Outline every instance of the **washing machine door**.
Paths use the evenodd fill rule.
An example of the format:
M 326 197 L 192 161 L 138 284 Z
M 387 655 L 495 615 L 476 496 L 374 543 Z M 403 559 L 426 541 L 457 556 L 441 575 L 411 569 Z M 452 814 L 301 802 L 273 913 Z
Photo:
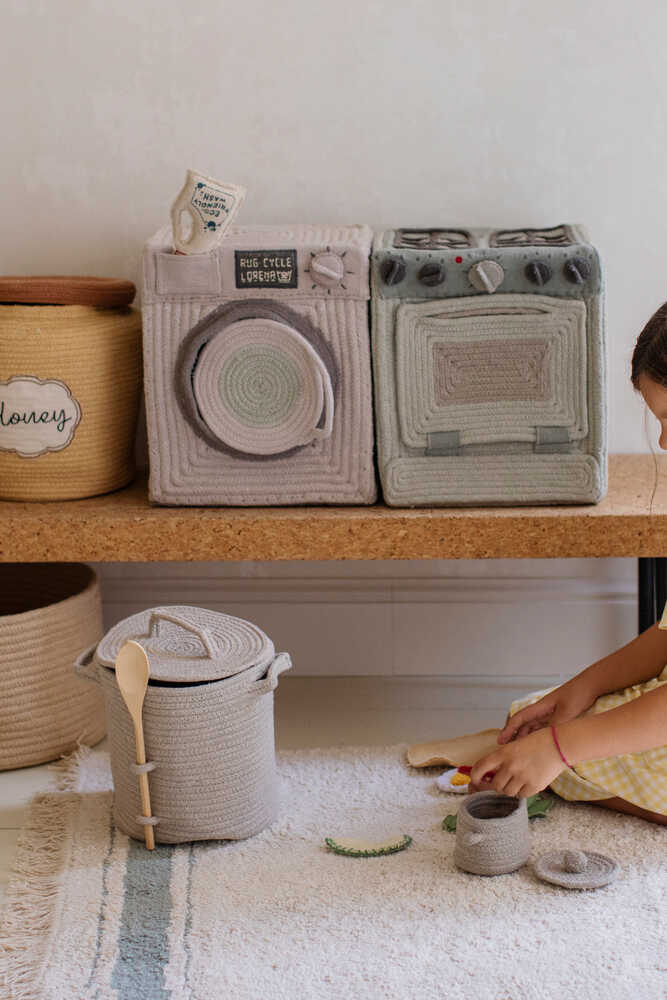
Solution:
M 186 413 L 200 435 L 216 447 L 238 455 L 264 458 L 282 456 L 331 435 L 333 429 L 336 370 L 331 349 L 322 335 L 306 317 L 279 303 L 256 300 L 230 303 L 220 307 L 198 324 L 186 340 L 179 362 Z

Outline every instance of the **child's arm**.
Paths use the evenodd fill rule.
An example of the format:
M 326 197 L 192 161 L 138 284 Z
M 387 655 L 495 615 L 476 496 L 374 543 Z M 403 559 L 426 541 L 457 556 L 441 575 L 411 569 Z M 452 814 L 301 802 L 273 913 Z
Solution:
M 573 765 L 583 761 L 610 757 L 626 753 L 634 753 L 667 745 L 667 684 L 638 697 L 634 700 L 607 712 L 577 718 L 558 726 L 557 735 L 563 753 L 569 764 Z M 477 762 L 471 772 L 471 783 L 476 786 L 522 797 L 527 797 L 547 787 L 565 768 L 550 728 L 544 728 L 525 737 L 500 747 Z M 489 772 L 494 774 L 490 781 L 482 780 Z
M 547 696 L 517 713 L 507 722 L 499 737 L 499 743 L 503 744 L 517 737 L 523 737 L 547 724 L 562 724 L 582 714 L 600 696 L 650 679 L 658 675 L 667 661 L 667 630 L 660 630 L 654 625 L 620 649 L 590 666 Z
M 667 745 L 667 684 L 646 693 L 610 711 L 575 719 L 558 728 L 557 734 L 564 755 L 570 764 L 629 753 L 637 753 Z
M 596 692 L 596 697 L 654 678 L 659 674 L 667 662 L 667 630 L 660 630 L 656 623 L 623 647 L 587 668 L 578 676 L 586 679 L 586 683 Z

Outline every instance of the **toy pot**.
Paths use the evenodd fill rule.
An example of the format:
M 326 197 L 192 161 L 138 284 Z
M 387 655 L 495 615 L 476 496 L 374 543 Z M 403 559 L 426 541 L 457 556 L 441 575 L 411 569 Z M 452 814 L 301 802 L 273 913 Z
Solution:
M 482 875 L 494 875 L 512 872 L 520 867 L 527 861 L 530 854 L 530 843 L 526 800 L 507 796 L 491 791 L 485 791 L 466 796 L 458 812 L 454 858 L 455 864 L 466 872 Z

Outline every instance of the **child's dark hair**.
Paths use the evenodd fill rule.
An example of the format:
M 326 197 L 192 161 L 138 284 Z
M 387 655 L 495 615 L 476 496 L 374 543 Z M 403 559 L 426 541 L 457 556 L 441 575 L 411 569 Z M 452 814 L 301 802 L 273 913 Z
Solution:
M 639 335 L 633 352 L 631 368 L 631 380 L 635 389 L 639 389 L 640 376 L 645 375 L 660 385 L 667 387 L 667 301 L 652 315 Z

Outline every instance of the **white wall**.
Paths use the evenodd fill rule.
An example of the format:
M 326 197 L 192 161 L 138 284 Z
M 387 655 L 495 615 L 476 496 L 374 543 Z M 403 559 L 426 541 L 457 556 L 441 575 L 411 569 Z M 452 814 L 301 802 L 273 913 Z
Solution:
M 640 407 L 628 384 L 628 363 L 634 339 L 648 315 L 666 298 L 667 93 L 665 86 L 666 6 L 659 0 L 502 0 L 342 0 L 326 5 L 315 0 L 259 0 L 231 3 L 220 0 L 4 0 L 0 12 L 3 57 L 0 63 L 1 207 L 0 271 L 7 273 L 97 273 L 137 278 L 141 244 L 163 222 L 188 165 L 248 186 L 243 221 L 367 221 L 372 224 L 538 224 L 585 221 L 607 260 L 611 385 L 610 445 L 613 451 L 647 450 Z M 409 617 L 428 567 L 378 567 L 371 603 L 381 623 L 387 587 L 407 617 L 394 617 L 394 636 L 432 634 L 432 648 L 421 650 L 418 663 L 439 663 L 443 620 L 456 627 L 455 656 L 442 671 L 452 673 L 456 656 L 468 656 L 472 672 L 478 671 L 487 637 L 505 658 L 505 673 L 548 672 L 555 669 L 553 648 L 546 655 L 526 619 L 525 603 L 536 585 L 546 589 L 571 638 L 551 622 L 541 641 L 567 645 L 565 659 L 581 660 L 632 630 L 632 565 L 574 562 L 561 569 L 510 564 L 499 574 L 493 566 L 439 566 L 444 581 L 466 579 L 472 635 L 477 577 L 485 574 L 487 629 L 465 648 L 460 606 L 451 619 L 451 585 L 431 587 L 426 616 Z M 327 597 L 332 568 L 318 567 L 330 631 L 363 629 L 354 598 L 363 566 L 336 568 L 348 604 Z M 140 568 L 124 569 L 121 585 L 108 570 L 109 601 L 146 603 L 164 590 L 162 577 Z M 207 567 L 182 568 L 178 596 L 234 601 L 230 590 L 211 589 Z M 596 610 L 572 616 L 566 601 L 590 585 L 596 597 L 575 606 Z M 290 593 L 278 567 L 256 567 L 262 574 Z M 355 669 L 369 660 L 360 638 L 350 656 Z M 548 603 L 533 621 L 547 621 Z M 607 586 L 609 565 L 618 584 Z M 391 669 L 408 658 L 394 654 Z M 401 590 L 406 573 L 415 583 Z M 521 581 L 510 590 L 506 576 Z
M 647 317 L 667 295 L 667 89 L 664 84 L 667 6 L 659 0 L 473 0 L 338 0 L 330 5 L 314 0 L 196 0 L 4 0 L 1 6 L 0 104 L 2 229 L 0 273 L 99 273 L 137 278 L 141 243 L 163 222 L 188 166 L 246 184 L 250 192 L 241 217 L 246 221 L 367 221 L 372 224 L 550 224 L 567 220 L 585 222 L 607 258 L 611 377 L 611 446 L 613 451 L 646 450 L 640 412 L 626 378 L 634 338 Z

